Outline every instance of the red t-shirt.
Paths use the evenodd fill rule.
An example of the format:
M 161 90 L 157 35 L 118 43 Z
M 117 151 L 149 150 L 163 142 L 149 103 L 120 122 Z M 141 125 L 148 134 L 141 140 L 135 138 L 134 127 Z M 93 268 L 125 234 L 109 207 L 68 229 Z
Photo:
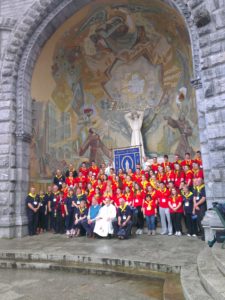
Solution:
M 196 170 L 192 170 L 193 172 L 193 178 L 200 178 L 204 179 L 204 174 L 202 169 L 197 170 L 195 171 Z
M 161 182 L 167 183 L 167 178 L 165 173 L 158 173 L 157 176 L 157 180 L 159 180 Z
M 168 208 L 168 202 L 170 194 L 170 191 L 169 190 L 165 188 L 162 192 L 162 190 L 158 190 L 158 197 L 159 203 L 159 207 L 164 208 Z
M 73 177 L 68 177 L 65 179 L 65 183 L 69 186 L 74 186 L 76 182 L 75 178 Z
M 128 205 L 132 205 L 134 197 L 133 192 L 129 192 L 131 193 L 126 193 L 124 194 L 125 200 Z
M 175 211 L 170 208 L 170 213 L 175 213 L 175 212 L 179 213 L 183 213 L 183 205 L 182 207 L 183 200 L 181 195 L 179 193 L 176 197 L 172 196 L 169 199 L 168 203 L 170 203 L 170 205 L 174 208 L 178 207 L 179 204 L 181 204 L 181 205 L 179 209 Z
M 89 172 L 89 170 L 90 169 L 81 167 L 79 170 L 79 172 L 81 172 L 83 176 L 87 177 Z
M 175 180 L 175 173 L 172 171 L 168 171 L 170 172 L 166 172 L 167 182 L 174 182 Z
M 193 172 L 190 170 L 188 170 L 185 174 L 185 179 L 186 185 L 189 181 L 190 179 L 190 183 L 189 186 L 192 186 L 193 182 Z
M 185 175 L 183 171 L 177 172 L 179 171 L 175 171 L 174 173 L 175 177 L 174 184 L 176 188 L 179 188 L 181 183 L 181 182 L 185 180 Z
M 147 216 L 155 215 L 155 211 L 156 211 L 155 209 L 157 208 L 155 200 L 151 199 L 152 200 L 147 201 L 149 200 L 145 200 L 143 201 L 144 215 Z
M 142 191 L 138 191 L 137 193 L 134 193 L 133 204 L 134 207 L 142 206 L 143 201 L 144 197 L 144 195 Z

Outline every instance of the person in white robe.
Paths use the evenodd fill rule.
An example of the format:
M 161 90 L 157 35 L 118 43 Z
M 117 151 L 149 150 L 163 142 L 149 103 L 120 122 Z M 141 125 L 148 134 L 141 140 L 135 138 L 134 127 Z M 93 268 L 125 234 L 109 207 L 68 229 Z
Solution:
M 135 112 L 130 112 L 125 115 L 125 118 L 132 130 L 131 141 L 131 146 L 141 146 L 141 148 L 142 160 L 145 156 L 143 141 L 141 130 L 141 129 L 143 122 L 144 115 L 144 111 L 139 111 Z
M 106 237 L 110 234 L 113 234 L 113 227 L 112 222 L 115 220 L 116 216 L 116 210 L 115 206 L 110 203 L 112 201 L 108 198 L 106 198 L 105 201 L 105 205 L 100 209 L 99 213 L 96 218 L 96 221 L 94 229 L 94 233 L 102 237 Z

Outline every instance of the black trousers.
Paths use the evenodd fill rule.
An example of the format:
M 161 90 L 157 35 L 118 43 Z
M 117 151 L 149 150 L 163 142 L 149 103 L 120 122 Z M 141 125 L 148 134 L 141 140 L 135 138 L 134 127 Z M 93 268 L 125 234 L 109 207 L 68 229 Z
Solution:
M 186 214 L 185 219 L 186 217 L 186 221 L 187 229 L 188 234 L 192 235 L 195 234 L 197 235 L 197 221 L 192 219 L 192 214 Z
M 51 211 L 50 217 L 51 229 L 53 229 L 56 233 L 56 229 L 57 217 L 57 213 L 55 211 Z
M 199 206 L 200 210 L 196 210 L 195 212 L 197 216 L 197 224 L 198 230 L 200 235 L 203 235 L 204 233 L 204 229 L 201 223 L 205 215 L 206 209 L 205 211 L 205 207 L 201 206 L 200 207 Z
M 141 210 L 142 208 L 143 207 L 139 206 L 135 208 L 133 215 L 134 219 L 134 223 L 136 223 L 137 229 L 143 229 L 144 227 L 144 217 L 142 212 Z
M 173 213 L 169 214 L 171 215 L 171 218 L 174 230 L 176 231 L 174 232 L 182 232 L 181 220 L 182 218 L 182 213 L 175 212 L 177 213 Z
M 58 233 L 62 234 L 65 233 L 65 219 L 62 215 L 61 211 L 59 211 L 57 212 L 56 221 L 56 228 L 55 232 Z
M 126 226 L 122 227 L 125 231 L 125 235 L 124 238 L 128 239 L 131 235 L 132 223 L 131 219 L 130 221 L 128 221 Z M 119 229 L 122 228 L 118 225 L 118 221 L 114 221 L 113 223 L 114 233 L 115 236 L 118 236 Z
M 37 230 L 38 220 L 38 213 L 34 213 L 33 211 L 29 211 L 28 214 L 28 232 L 30 236 L 35 235 Z
M 45 230 L 46 230 L 46 220 L 47 216 L 45 215 L 45 211 L 43 210 L 39 210 L 38 215 L 38 228 Z

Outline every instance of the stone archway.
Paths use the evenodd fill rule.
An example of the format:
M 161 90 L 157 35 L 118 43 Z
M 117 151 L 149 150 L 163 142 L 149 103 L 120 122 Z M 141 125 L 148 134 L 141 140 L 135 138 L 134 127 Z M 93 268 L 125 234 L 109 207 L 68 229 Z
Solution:
M 93 1 L 88 0 L 77 1 L 69 0 L 60 1 L 50 0 L 46 1 L 40 0 L 34 3 L 17 26 L 13 32 L 10 44 L 7 49 L 4 58 L 1 71 L 1 77 L 2 85 L 0 93 L 1 102 L 7 107 L 5 114 L 5 121 L 2 127 L 2 132 L 8 134 L 9 153 L 5 162 L 6 177 L 1 177 L 2 191 L 6 193 L 9 200 L 4 206 L 4 215 L 1 219 L 1 236 L 18 236 L 23 235 L 24 231 L 23 225 L 26 224 L 26 219 L 24 205 L 24 200 L 27 190 L 29 179 L 28 169 L 29 143 L 31 139 L 31 121 L 32 115 L 31 110 L 30 85 L 34 64 L 44 43 L 63 22 L 82 7 Z M 201 80 L 201 70 L 199 48 L 199 37 L 198 32 L 202 34 L 201 29 L 197 30 L 193 16 L 202 7 L 193 0 L 189 7 L 185 0 L 176 0 L 172 1 L 165 1 L 172 5 L 178 10 L 185 20 L 190 36 L 192 47 L 194 74 L 192 83 L 196 89 L 196 98 L 198 110 L 201 145 L 204 149 L 203 154 L 203 158 L 207 181 L 211 183 L 211 175 L 208 171 L 211 167 L 208 161 L 207 132 L 205 129 L 205 110 L 203 106 L 203 102 L 204 98 Z M 208 188 L 208 194 L 211 199 L 213 196 Z M 201 23 L 200 21 L 200 26 L 206 25 Z

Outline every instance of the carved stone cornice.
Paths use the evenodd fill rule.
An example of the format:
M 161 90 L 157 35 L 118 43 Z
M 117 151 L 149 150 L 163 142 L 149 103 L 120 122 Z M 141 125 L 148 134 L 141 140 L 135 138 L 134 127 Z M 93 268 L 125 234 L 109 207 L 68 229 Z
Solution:
M 9 31 L 13 29 L 17 21 L 16 19 L 8 17 L 0 17 L 0 29 L 6 30 L 10 30 Z

